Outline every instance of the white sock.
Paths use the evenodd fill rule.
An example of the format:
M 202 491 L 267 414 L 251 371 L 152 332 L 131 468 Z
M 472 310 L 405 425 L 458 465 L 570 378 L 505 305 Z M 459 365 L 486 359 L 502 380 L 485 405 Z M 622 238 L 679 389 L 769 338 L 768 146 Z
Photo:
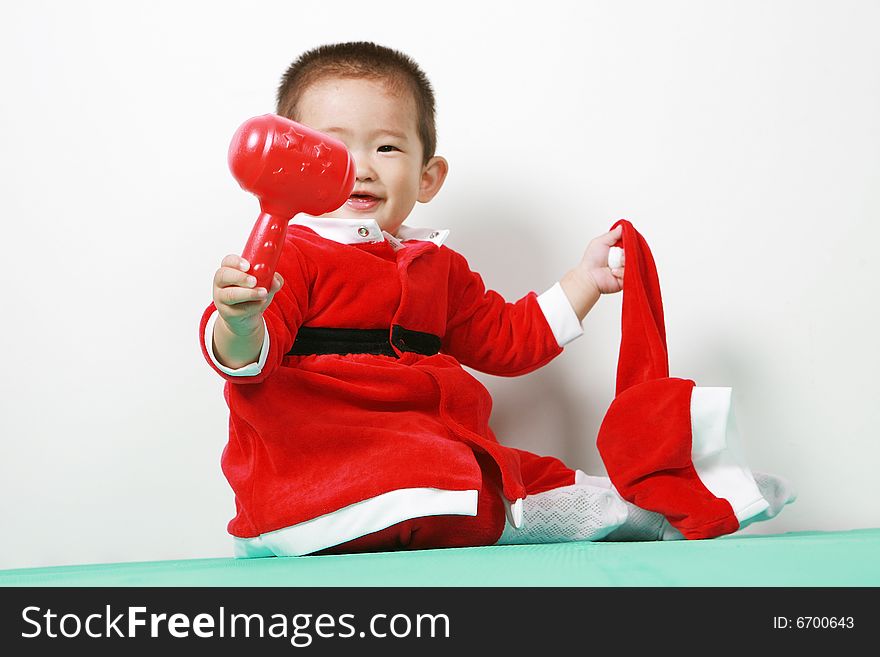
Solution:
M 620 496 L 608 477 L 588 475 L 579 470 L 576 473 L 576 483 L 605 488 L 612 491 L 627 507 L 627 517 L 624 523 L 618 528 L 609 533 L 603 540 L 611 542 L 671 540 L 678 540 L 684 538 L 682 534 L 668 522 L 662 514 L 643 509 L 627 501 Z
M 609 541 L 630 541 L 675 540 L 682 539 L 683 535 L 676 529 L 660 514 L 642 509 L 623 499 L 628 509 L 628 518 L 621 527 L 607 535 L 604 540 Z M 795 501 L 797 496 L 791 484 L 784 478 L 767 473 L 753 472 L 753 476 L 761 494 L 767 500 L 769 507 L 765 511 L 744 521 L 737 531 L 741 530 L 753 523 L 768 520 L 776 516 L 786 505 Z M 586 475 L 580 471 L 576 471 L 576 481 L 594 486 L 608 488 L 616 491 L 608 477 Z
M 625 522 L 627 515 L 626 503 L 614 491 L 607 488 L 576 484 L 571 486 L 561 487 L 526 497 L 523 502 L 523 524 L 518 529 L 507 523 L 497 545 L 551 543 L 586 540 L 591 541 L 600 540 Z
M 643 509 L 624 500 L 628 510 L 628 519 L 623 525 L 606 536 L 603 540 L 611 542 L 642 541 L 677 540 L 684 539 L 683 535 L 674 527 L 667 520 L 662 514 Z
M 795 501 L 797 496 L 792 485 L 785 478 L 766 473 L 754 472 L 753 475 L 761 495 L 767 500 L 769 507 L 763 512 L 744 521 L 740 526 L 740 530 L 756 522 L 768 520 L 778 515 L 785 506 Z

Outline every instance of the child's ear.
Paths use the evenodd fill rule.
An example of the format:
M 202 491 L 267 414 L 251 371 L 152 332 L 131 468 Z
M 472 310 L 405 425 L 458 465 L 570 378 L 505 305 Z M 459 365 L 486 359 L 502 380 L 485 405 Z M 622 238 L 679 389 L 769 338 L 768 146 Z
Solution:
M 439 191 L 448 173 L 448 163 L 443 157 L 435 156 L 430 159 L 424 166 L 422 171 L 418 199 L 419 202 L 426 203 L 430 201 Z

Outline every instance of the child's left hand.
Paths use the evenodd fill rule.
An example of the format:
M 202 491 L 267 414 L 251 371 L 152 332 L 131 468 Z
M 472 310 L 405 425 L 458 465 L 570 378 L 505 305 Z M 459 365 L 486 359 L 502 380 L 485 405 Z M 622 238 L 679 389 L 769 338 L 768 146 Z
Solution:
M 619 293 L 623 289 L 624 261 L 622 252 L 619 261 L 620 266 L 612 269 L 609 265 L 609 250 L 622 238 L 622 227 L 618 226 L 613 230 L 597 237 L 590 242 L 580 263 L 566 273 L 559 282 L 563 290 L 578 318 L 581 322 L 602 294 Z
M 597 237 L 590 242 L 581 261 L 576 268 L 583 278 L 589 277 L 594 281 L 599 293 L 606 294 L 621 292 L 623 285 L 623 281 L 625 260 L 622 254 L 620 261 L 621 267 L 613 269 L 609 267 L 609 250 L 622 238 L 622 227 L 618 225 L 615 229 Z

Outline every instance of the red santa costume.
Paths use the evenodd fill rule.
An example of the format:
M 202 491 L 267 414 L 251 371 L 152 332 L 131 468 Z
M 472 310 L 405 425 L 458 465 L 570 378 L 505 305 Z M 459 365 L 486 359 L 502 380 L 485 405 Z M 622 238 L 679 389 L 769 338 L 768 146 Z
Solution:
M 330 549 L 380 549 L 401 541 L 390 534 L 421 537 L 408 548 L 600 538 L 624 522 L 628 510 L 607 479 L 591 477 L 565 466 L 561 461 L 500 445 L 489 425 L 492 400 L 484 386 L 461 366 L 504 377 L 525 374 L 546 364 L 584 331 L 558 282 L 541 295 L 531 292 L 512 304 L 487 288 L 461 255 L 442 244 L 449 232 L 401 226 L 396 237 L 383 232 L 375 221 L 300 217 L 290 226 L 277 268 L 286 281 L 264 313 L 264 342 L 257 362 L 234 370 L 220 364 L 213 353 L 212 336 L 217 314 L 213 303 L 203 311 L 199 339 L 206 360 L 225 381 L 224 396 L 230 411 L 229 438 L 220 463 L 235 494 L 236 514 L 228 526 L 238 557 L 303 555 Z M 545 507 L 563 503 L 576 511 L 585 504 L 604 504 L 605 531 L 537 531 L 523 527 L 523 501 L 528 495 L 535 520 Z M 613 495 L 615 499 L 583 496 L 582 485 Z M 654 537 L 679 538 L 667 525 Z
M 581 326 L 558 283 L 542 295 L 531 292 L 513 304 L 487 288 L 461 255 L 441 244 L 449 232 L 401 226 L 397 238 L 382 232 L 374 221 L 303 217 L 290 225 L 277 269 L 286 281 L 264 313 L 265 339 L 257 362 L 234 371 L 219 364 L 211 346 L 216 310 L 213 303 L 204 311 L 200 325 L 202 349 L 207 362 L 227 381 L 223 393 L 230 410 L 229 439 L 221 464 L 235 495 L 237 513 L 229 525 L 238 557 L 312 553 L 420 516 L 476 515 L 487 462 L 497 465 L 499 487 L 511 525 L 520 526 L 523 497 L 574 483 L 576 473 L 558 460 L 499 445 L 489 425 L 491 399 L 487 389 L 461 366 L 511 377 L 533 371 L 561 353 L 563 344 L 582 334 Z

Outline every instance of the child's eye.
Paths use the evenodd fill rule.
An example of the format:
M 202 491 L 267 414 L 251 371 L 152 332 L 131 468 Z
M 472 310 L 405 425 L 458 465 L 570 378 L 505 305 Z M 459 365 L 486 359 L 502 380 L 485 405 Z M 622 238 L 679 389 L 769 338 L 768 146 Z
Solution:
M 396 146 L 388 145 L 383 145 L 378 148 L 379 153 L 380 152 L 390 152 L 393 150 L 400 150 L 395 147 Z

